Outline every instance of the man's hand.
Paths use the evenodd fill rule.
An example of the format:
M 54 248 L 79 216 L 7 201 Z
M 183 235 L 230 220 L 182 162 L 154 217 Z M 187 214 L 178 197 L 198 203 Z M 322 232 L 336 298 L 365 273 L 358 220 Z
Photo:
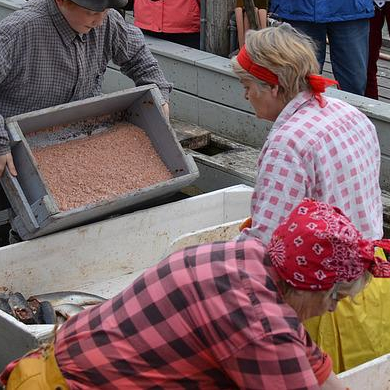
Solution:
M 0 175 L 1 177 L 3 173 L 6 166 L 7 166 L 10 172 L 13 176 L 16 176 L 17 175 L 16 168 L 15 168 L 13 160 L 12 155 L 11 153 L 8 153 L 4 155 L 0 155 Z
M 165 104 L 161 104 L 163 105 L 161 106 L 163 110 L 165 116 L 169 123 L 169 104 L 167 103 L 163 103 Z

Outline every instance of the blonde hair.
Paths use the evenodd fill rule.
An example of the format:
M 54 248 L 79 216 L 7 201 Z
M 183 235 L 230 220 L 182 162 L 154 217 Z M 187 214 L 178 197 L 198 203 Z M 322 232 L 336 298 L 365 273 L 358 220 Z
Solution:
M 372 275 L 366 270 L 359 278 L 353 281 L 349 282 L 340 282 L 334 285 L 330 290 L 324 291 L 314 291 L 317 293 L 323 293 L 324 298 L 329 298 L 333 293 L 336 288 L 337 294 L 342 294 L 349 297 L 353 299 L 356 295 L 364 289 L 371 279 Z M 284 280 L 278 281 L 278 286 L 281 293 L 284 298 L 290 298 L 298 290 Z M 309 293 L 313 291 L 307 291 Z
M 293 99 L 299 92 L 310 89 L 307 79 L 308 74 L 319 74 L 319 65 L 315 53 L 315 45 L 309 37 L 297 31 L 286 22 L 276 27 L 270 27 L 257 31 L 248 31 L 246 38 L 246 49 L 253 62 L 270 70 L 278 76 L 279 84 L 279 94 L 283 101 L 287 102 Z M 241 67 L 237 60 L 235 56 L 231 61 L 233 70 L 240 78 L 258 81 L 261 86 L 265 84 L 253 76 Z
M 352 299 L 365 288 L 372 278 L 372 274 L 367 271 L 365 271 L 359 278 L 353 281 L 349 282 L 341 282 L 336 284 L 332 289 L 327 292 L 329 297 L 336 290 L 338 294 L 346 295 L 352 298 Z

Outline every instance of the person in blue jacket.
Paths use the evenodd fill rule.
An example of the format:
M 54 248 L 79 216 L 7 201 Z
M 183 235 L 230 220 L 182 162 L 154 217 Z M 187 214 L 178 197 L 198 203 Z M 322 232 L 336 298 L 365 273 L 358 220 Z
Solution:
M 269 12 L 282 19 L 311 37 L 316 43 L 318 48 L 317 57 L 322 70 L 326 52 L 326 37 L 328 37 L 330 48 L 330 56 L 334 75 L 342 90 L 364 96 L 367 79 L 368 48 L 369 40 L 369 19 L 374 16 L 373 0 L 271 0 Z

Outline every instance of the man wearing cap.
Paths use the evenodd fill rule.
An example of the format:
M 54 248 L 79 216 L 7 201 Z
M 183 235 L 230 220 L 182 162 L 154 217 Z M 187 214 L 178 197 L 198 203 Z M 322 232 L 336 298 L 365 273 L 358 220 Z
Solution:
M 99 95 L 104 75 L 108 62 L 112 60 L 124 74 L 133 79 L 136 85 L 155 83 L 159 87 L 163 97 L 161 103 L 164 111 L 168 116 L 168 104 L 171 85 L 166 80 L 156 61 L 146 46 L 143 35 L 139 29 L 125 22 L 118 12 L 109 8 L 125 6 L 128 0 L 32 0 L 23 9 L 15 12 L 0 22 L 0 176 L 7 165 L 12 174 L 16 175 L 3 118 L 31 111 Z

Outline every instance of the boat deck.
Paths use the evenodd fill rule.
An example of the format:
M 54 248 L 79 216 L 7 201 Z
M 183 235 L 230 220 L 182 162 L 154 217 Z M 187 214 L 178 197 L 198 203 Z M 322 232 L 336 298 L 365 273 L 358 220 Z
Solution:
M 378 82 L 379 100 L 390 104 L 390 40 L 388 34 L 384 28 L 384 34 L 382 47 L 381 51 L 384 55 L 388 56 L 389 60 L 385 59 L 379 59 L 377 64 L 378 66 L 378 72 L 377 76 L 378 78 Z M 329 45 L 327 48 L 327 54 L 323 72 L 324 76 L 331 78 L 335 78 L 333 76 L 329 53 Z

